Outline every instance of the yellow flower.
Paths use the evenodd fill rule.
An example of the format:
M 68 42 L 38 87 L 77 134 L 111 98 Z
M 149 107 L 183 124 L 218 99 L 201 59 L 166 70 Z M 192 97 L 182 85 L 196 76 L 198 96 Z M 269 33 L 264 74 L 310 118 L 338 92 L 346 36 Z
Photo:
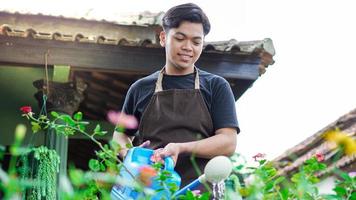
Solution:
M 340 147 L 343 147 L 344 149 L 344 153 L 349 156 L 356 154 L 356 140 L 345 133 L 344 133 L 337 129 L 333 130 L 330 130 L 324 133 L 324 137 L 326 141 L 332 142 L 336 144 Z

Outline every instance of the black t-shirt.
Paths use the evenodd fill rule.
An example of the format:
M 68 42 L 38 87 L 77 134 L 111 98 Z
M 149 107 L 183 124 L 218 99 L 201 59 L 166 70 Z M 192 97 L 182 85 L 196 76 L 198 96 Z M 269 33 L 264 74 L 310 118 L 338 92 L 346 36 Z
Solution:
M 238 134 L 239 132 L 238 123 L 236 113 L 234 97 L 229 84 L 224 78 L 198 69 L 200 81 L 200 90 L 211 116 L 213 124 L 214 131 L 221 128 L 236 128 Z M 154 93 L 155 87 L 159 72 L 159 71 L 138 80 L 133 84 L 132 84 L 127 93 L 123 107 L 123 112 L 127 114 L 133 115 L 140 121 L 141 117 Z M 163 90 L 176 89 L 194 89 L 194 73 L 177 76 L 164 74 L 162 84 Z M 129 129 L 124 132 L 128 135 L 132 136 L 136 135 L 137 129 Z

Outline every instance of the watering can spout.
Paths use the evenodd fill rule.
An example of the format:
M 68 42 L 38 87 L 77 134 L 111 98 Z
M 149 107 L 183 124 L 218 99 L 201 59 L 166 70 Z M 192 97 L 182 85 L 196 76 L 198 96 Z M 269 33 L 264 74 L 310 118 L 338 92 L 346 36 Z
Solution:
M 207 164 L 204 169 L 204 174 L 200 176 L 195 180 L 181 189 L 176 192 L 176 193 L 172 196 L 177 197 L 186 193 L 187 191 L 188 190 L 192 190 L 191 191 L 198 187 L 199 185 L 207 181 L 211 183 L 218 183 L 226 179 L 230 174 L 232 170 L 232 164 L 228 157 L 222 156 L 217 156 L 210 160 Z
M 173 197 L 177 197 L 181 195 L 183 195 L 189 190 L 193 190 L 199 186 L 203 183 L 206 182 L 206 179 L 204 174 L 200 176 L 196 179 L 181 189 L 176 192 L 173 196 Z

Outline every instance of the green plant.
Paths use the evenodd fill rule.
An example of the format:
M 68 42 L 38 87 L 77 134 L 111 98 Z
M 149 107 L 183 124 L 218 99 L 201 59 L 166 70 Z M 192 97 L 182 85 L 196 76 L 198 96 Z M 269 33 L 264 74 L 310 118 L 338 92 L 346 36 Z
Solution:
M 26 130 L 25 126 L 19 125 L 15 132 L 15 141 L 10 149 L 11 157 L 7 173 L 0 166 L 0 185 L 1 197 L 5 199 L 19 199 L 26 196 L 26 199 L 55 199 L 57 187 L 62 199 L 110 199 L 110 190 L 114 184 L 118 184 L 131 187 L 143 194 L 142 198 L 147 199 L 161 190 L 168 190 L 172 195 L 178 188 L 174 185 L 166 184 L 165 180 L 170 179 L 170 173 L 162 169 L 162 165 L 158 162 L 153 166 L 155 173 L 150 169 L 143 169 L 139 177 L 133 177 L 135 181 L 131 183 L 117 175 L 119 171 L 125 168 L 116 156 L 121 147 L 113 141 L 108 144 L 101 144 L 95 137 L 107 134 L 98 124 L 89 134 L 87 128 L 88 122 L 82 120 L 83 116 L 81 112 L 76 113 L 72 116 L 51 112 L 51 119 L 43 115 L 35 117 L 30 107 L 23 107 L 24 116 L 30 121 L 34 133 L 44 130 L 53 129 L 58 134 L 69 136 L 77 133 L 85 135 L 99 146 L 100 150 L 96 152 L 97 157 L 90 160 L 88 164 L 91 171 L 82 171 L 72 166 L 68 171 L 68 175 L 60 176 L 58 187 L 56 178 L 60 159 L 54 150 L 50 150 L 42 146 L 37 148 L 26 148 L 21 146 Z M 315 173 L 325 171 L 326 167 L 322 162 L 323 156 L 318 154 L 305 161 L 298 171 L 288 176 L 282 174 L 275 168 L 273 163 L 265 160 L 263 154 L 258 154 L 254 158 L 258 165 L 250 168 L 245 161 L 241 162 L 239 154 L 230 158 L 235 164 L 234 171 L 226 181 L 224 200 L 232 199 L 237 200 L 243 199 L 250 200 L 260 199 L 267 200 L 342 200 L 356 200 L 356 176 L 335 169 L 331 172 L 340 177 L 337 181 L 334 189 L 335 194 L 320 195 L 316 185 L 319 181 Z M 355 153 L 355 140 L 348 137 L 337 131 L 326 133 L 326 139 L 334 142 L 339 146 L 340 154 L 346 153 L 351 155 Z M 204 200 L 210 198 L 211 192 L 200 194 L 195 191 L 189 191 L 184 195 L 177 197 L 177 199 L 192 200 Z M 145 186 L 152 177 L 157 177 L 161 184 L 161 188 L 156 191 L 151 190 Z M 124 127 L 135 124 L 125 122 L 116 127 L 116 131 L 123 131 Z M 4 148 L 0 146 L 0 161 L 4 153 Z M 129 143 L 126 147 L 132 147 Z
M 44 146 L 41 146 L 37 148 L 31 148 L 25 153 L 21 155 L 20 160 L 20 165 L 19 172 L 21 179 L 25 180 L 29 179 L 36 180 L 40 180 L 37 184 L 33 185 L 33 188 L 23 190 L 23 195 L 27 197 L 31 200 L 52 199 L 56 199 L 57 183 L 57 173 L 59 172 L 59 168 L 60 158 L 55 150 L 51 150 Z
M 320 194 L 316 184 L 320 181 L 316 174 L 325 170 L 326 166 L 323 162 L 323 155 L 317 154 L 304 162 L 304 163 L 298 170 L 298 171 L 288 176 L 278 172 L 273 163 L 266 160 L 260 154 L 257 167 L 247 167 L 245 164 L 236 166 L 234 170 L 236 174 L 241 174 L 245 177 L 243 184 L 239 183 L 243 180 L 232 174 L 228 179 L 234 183 L 226 190 L 225 199 L 232 199 L 243 198 L 248 200 L 252 199 L 275 200 L 327 200 L 331 199 L 338 200 L 354 200 L 356 197 L 356 176 L 352 176 L 335 168 L 332 173 L 341 177 L 336 183 L 334 190 L 336 194 Z

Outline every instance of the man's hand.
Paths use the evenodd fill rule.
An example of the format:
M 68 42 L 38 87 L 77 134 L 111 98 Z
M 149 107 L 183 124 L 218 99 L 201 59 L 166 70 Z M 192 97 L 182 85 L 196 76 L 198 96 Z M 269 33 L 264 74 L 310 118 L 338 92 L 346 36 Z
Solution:
M 144 148 L 149 146 L 150 144 L 150 140 L 147 140 L 140 145 L 137 147 L 141 147 Z
M 126 156 L 129 149 L 128 148 L 124 148 L 120 150 L 119 154 L 120 158 L 124 159 Z M 144 142 L 140 145 L 137 147 L 141 147 L 144 148 L 149 146 L 150 145 L 150 141 L 148 140 Z
M 178 143 L 168 143 L 164 148 L 156 149 L 153 154 L 152 159 L 155 162 L 162 162 L 164 158 L 169 156 L 172 157 L 173 161 L 174 161 L 174 165 L 176 165 L 177 160 L 181 150 L 180 148 L 180 144 Z

